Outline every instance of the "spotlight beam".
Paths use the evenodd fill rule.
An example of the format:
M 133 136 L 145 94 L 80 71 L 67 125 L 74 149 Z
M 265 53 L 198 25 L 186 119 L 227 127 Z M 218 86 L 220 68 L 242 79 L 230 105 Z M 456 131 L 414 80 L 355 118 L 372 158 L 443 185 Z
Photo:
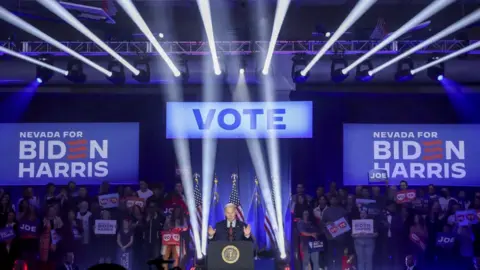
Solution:
M 4 8 L 0 6 L 0 18 L 13 25 L 39 38 L 57 48 L 68 53 L 74 57 L 82 61 L 87 64 L 106 75 L 108 77 L 112 76 L 112 72 L 102 67 L 76 52 L 43 32 L 33 26 L 20 18 L 14 15 Z
M 478 41 L 474 43 L 459 50 L 449 54 L 436 60 L 419 67 L 415 69 L 411 70 L 412 75 L 420 72 L 434 66 L 454 58 L 458 56 L 480 47 L 480 41 Z
M 77 19 L 56 1 L 46 0 L 36 0 L 43 6 L 61 18 L 66 22 L 97 44 L 97 45 L 108 53 L 114 58 L 122 64 L 128 69 L 135 75 L 139 75 L 140 71 L 134 67 L 105 43 L 86 27 Z
M 220 75 L 222 73 L 219 62 L 216 47 L 214 36 L 213 26 L 211 14 L 210 1 L 208 0 L 197 0 L 197 4 L 200 12 L 205 29 L 210 49 L 212 58 L 213 68 L 214 66 L 214 71 L 216 75 Z
M 413 47 L 407 51 L 403 53 L 381 65 L 368 72 L 371 76 L 375 74 L 389 66 L 408 56 L 425 47 L 463 28 L 479 20 L 480 18 L 480 9 L 476 10 L 460 20 L 441 31 L 436 34 L 423 42 Z
M 117 2 L 125 11 L 128 15 L 147 38 L 165 62 L 172 72 L 175 77 L 180 77 L 181 73 L 167 54 L 160 44 L 156 39 L 139 12 L 134 5 L 131 0 L 117 0 Z
M 396 39 L 410 30 L 420 24 L 425 20 L 437 13 L 449 5 L 455 2 L 457 0 L 436 0 L 420 12 L 414 17 L 409 21 L 403 25 L 396 31 L 386 38 L 365 54 L 359 58 L 351 64 L 342 70 L 342 74 L 346 74 L 353 69 L 359 65 L 367 59 Z
M 356 22 L 371 6 L 377 2 L 377 0 L 359 0 L 359 1 L 352 10 L 339 27 L 332 35 L 328 41 L 324 45 L 305 68 L 300 72 L 302 76 L 306 76 L 307 74 L 312 68 L 336 41 Z
M 9 55 L 26 61 L 39 66 L 49 69 L 53 71 L 61 74 L 67 76 L 69 72 L 67 70 L 61 69 L 47 63 L 43 62 L 31 57 L 27 56 L 21 54 L 6 48 L 2 46 L 0 46 L 0 52 L 2 52 Z
M 277 40 L 284 20 L 290 4 L 291 0 L 278 0 L 277 4 L 273 26 L 271 37 L 269 43 L 268 49 L 264 65 L 262 72 L 265 75 L 267 75 L 270 67 Z

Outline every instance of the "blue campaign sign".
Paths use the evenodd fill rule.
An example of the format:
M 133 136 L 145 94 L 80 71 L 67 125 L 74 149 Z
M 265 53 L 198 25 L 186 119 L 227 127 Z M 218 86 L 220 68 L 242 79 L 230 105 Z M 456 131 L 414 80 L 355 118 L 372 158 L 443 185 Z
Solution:
M 480 131 L 480 125 L 427 125 L 414 124 L 410 125 L 401 124 L 397 125 L 391 124 L 344 124 L 343 180 L 345 185 L 368 185 L 370 180 L 364 175 L 372 170 L 386 170 L 390 184 L 398 184 L 402 180 L 408 181 L 409 185 L 423 185 L 433 184 L 441 186 L 479 186 L 478 180 L 480 176 L 479 156 L 480 152 L 480 142 L 478 138 Z
M 386 170 L 380 169 L 373 169 L 369 171 L 368 175 L 369 183 L 375 183 L 384 182 L 388 181 L 388 173 Z
M 36 123 L 34 124 L 0 124 L 0 185 L 44 185 L 50 182 L 61 184 L 67 184 L 70 180 L 74 180 L 80 185 L 89 185 L 98 184 L 104 181 L 121 184 L 130 184 L 138 182 L 138 169 L 139 127 L 138 123 Z
M 266 138 L 270 137 L 287 138 L 312 138 L 312 102 L 308 101 L 302 101 L 300 102 L 167 102 L 167 110 L 166 133 L 167 138 L 202 138 L 206 137 L 215 138 Z
M 455 242 L 455 234 L 451 233 L 437 233 L 436 245 L 443 248 L 449 249 L 453 247 Z

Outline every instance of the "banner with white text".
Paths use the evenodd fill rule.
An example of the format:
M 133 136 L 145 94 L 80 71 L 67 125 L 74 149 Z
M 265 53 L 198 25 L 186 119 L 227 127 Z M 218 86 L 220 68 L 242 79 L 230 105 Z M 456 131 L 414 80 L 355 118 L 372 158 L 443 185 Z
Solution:
M 58 184 L 66 184 L 71 180 L 76 181 L 78 185 L 92 185 L 107 181 L 118 184 L 130 184 L 138 182 L 139 134 L 139 123 L 27 123 L 23 124 L 0 124 L 0 186 L 16 185 L 44 185 L 50 182 Z
M 343 180 L 345 185 L 358 185 L 379 184 L 369 182 L 368 172 L 375 170 L 386 170 L 389 183 L 396 185 L 402 180 L 406 180 L 412 186 L 433 184 L 441 186 L 479 186 L 478 180 L 480 176 L 480 166 L 477 165 L 480 160 L 480 143 L 477 138 L 480 133 L 480 125 L 456 124 L 439 125 L 433 124 L 344 124 L 343 137 Z
M 308 101 L 302 101 L 298 102 L 167 102 L 166 137 L 170 139 L 177 138 L 203 138 L 207 137 L 212 138 L 266 138 L 270 137 L 285 138 L 312 138 L 312 102 Z

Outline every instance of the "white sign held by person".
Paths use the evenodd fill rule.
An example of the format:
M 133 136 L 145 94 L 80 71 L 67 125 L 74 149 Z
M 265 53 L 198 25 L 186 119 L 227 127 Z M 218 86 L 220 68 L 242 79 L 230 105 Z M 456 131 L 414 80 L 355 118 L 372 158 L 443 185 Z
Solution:
M 95 220 L 95 234 L 98 235 L 112 235 L 116 234 L 117 226 L 117 221 L 115 220 Z
M 98 201 L 100 206 L 104 209 L 114 208 L 118 207 L 119 203 L 119 195 L 118 193 L 114 193 L 112 194 L 107 194 L 98 196 Z
M 374 227 L 373 220 L 371 219 L 359 219 L 357 220 L 352 220 L 352 224 L 353 230 L 352 228 L 352 233 L 355 234 L 365 233 L 370 234 L 374 232 Z

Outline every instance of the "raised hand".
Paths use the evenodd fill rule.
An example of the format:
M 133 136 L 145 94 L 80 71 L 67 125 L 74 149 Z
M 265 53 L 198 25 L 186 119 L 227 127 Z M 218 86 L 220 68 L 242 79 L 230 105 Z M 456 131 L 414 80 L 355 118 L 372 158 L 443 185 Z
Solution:
M 244 230 L 244 235 L 246 236 L 250 236 L 251 232 L 251 228 L 250 225 L 246 225 L 248 226 L 244 227 L 243 232 Z
M 212 237 L 213 236 L 215 235 L 216 231 L 217 230 L 213 229 L 210 225 L 208 228 L 208 235 Z

